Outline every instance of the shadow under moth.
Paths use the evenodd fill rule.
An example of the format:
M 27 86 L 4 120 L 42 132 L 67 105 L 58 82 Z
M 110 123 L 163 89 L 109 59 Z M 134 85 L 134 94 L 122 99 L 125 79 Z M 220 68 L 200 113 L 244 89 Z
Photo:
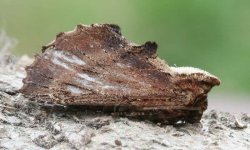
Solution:
M 32 65 L 26 68 L 27 76 L 23 81 L 24 85 L 20 91 L 29 99 L 41 102 L 66 105 L 79 105 L 97 108 L 104 107 L 123 116 L 147 119 L 153 121 L 173 124 L 179 121 L 183 121 L 191 123 L 199 122 L 203 113 L 207 108 L 207 94 L 213 86 L 220 84 L 220 80 L 215 76 L 205 71 L 196 68 L 188 67 L 170 67 L 156 55 L 157 45 L 155 42 L 147 42 L 143 45 L 139 45 L 130 42 L 122 36 L 119 26 L 111 24 L 93 24 L 89 26 L 83 25 L 78 25 L 73 31 L 67 32 L 62 32 L 57 35 L 54 41 L 42 48 L 42 53 L 36 56 Z

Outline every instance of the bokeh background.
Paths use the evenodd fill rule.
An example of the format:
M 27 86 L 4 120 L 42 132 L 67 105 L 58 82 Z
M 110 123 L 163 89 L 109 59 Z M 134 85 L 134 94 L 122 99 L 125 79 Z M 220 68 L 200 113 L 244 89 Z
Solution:
M 222 85 L 214 89 L 211 93 L 227 96 L 235 101 L 241 99 L 250 101 L 249 97 L 247 96 L 250 91 L 250 0 L 148 0 L 125 0 L 121 1 L 115 0 L 107 0 L 103 1 L 97 0 L 76 0 L 72 1 L 66 0 L 0 0 L 0 28 L 4 29 L 8 35 L 17 39 L 18 43 L 12 52 L 17 55 L 28 54 L 31 56 L 40 52 L 41 46 L 50 42 L 58 32 L 72 30 L 77 24 L 110 23 L 118 24 L 122 29 L 122 33 L 128 39 L 137 43 L 143 43 L 149 40 L 156 41 L 159 46 L 158 53 L 160 57 L 166 60 L 170 65 L 183 66 L 192 66 L 204 69 L 219 77 L 222 81 Z M 224 98 L 217 98 L 218 100 Z

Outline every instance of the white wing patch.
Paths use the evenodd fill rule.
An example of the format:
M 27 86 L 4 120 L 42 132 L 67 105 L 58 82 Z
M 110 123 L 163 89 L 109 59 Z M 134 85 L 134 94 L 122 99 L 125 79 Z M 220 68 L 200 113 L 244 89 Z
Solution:
M 70 56 L 65 54 L 65 52 L 63 51 L 53 51 L 53 55 L 58 58 L 60 58 L 70 63 L 73 63 L 79 65 L 85 65 L 86 63 L 74 55 L 70 55 Z
M 83 79 L 88 81 L 93 82 L 100 84 L 104 84 L 103 83 L 92 77 L 91 77 L 88 75 L 84 73 L 78 73 L 78 76 Z
M 103 89 L 113 89 L 117 88 L 117 86 L 107 85 L 102 86 Z
M 67 66 L 69 65 L 67 64 L 55 57 L 52 59 L 52 61 L 53 63 L 62 67 L 69 70 L 71 70 L 73 69 L 69 67 L 71 66 Z
M 82 92 L 80 88 L 79 90 L 79 88 L 74 86 L 68 85 L 67 88 L 68 91 L 74 94 L 81 94 Z

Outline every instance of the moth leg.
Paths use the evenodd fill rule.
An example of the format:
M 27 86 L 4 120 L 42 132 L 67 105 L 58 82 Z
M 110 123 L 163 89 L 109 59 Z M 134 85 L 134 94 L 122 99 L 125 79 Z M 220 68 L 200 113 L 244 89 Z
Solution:
M 114 112 L 110 114 L 112 115 L 111 116 L 116 119 L 120 117 L 124 116 L 124 112 Z
M 200 123 L 200 122 L 203 112 L 199 111 L 193 111 L 195 112 L 190 112 L 190 113 L 185 119 L 186 122 L 191 123 Z

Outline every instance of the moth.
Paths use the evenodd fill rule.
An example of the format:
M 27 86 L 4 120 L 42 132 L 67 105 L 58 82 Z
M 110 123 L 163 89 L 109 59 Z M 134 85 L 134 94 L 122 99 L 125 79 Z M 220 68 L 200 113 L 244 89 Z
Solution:
M 106 108 L 112 112 L 116 112 L 121 115 L 144 119 L 171 124 L 181 121 L 192 123 L 200 121 L 202 114 L 207 108 L 207 95 L 211 88 L 220 84 L 220 80 L 215 76 L 205 71 L 196 68 L 188 67 L 171 67 L 157 56 L 157 43 L 149 41 L 144 44 L 140 45 L 130 42 L 123 37 L 119 26 L 111 24 L 93 24 L 91 25 L 79 25 L 72 31 L 59 33 L 53 41 L 42 48 L 42 53 L 36 56 L 32 65 L 26 68 L 27 75 L 23 82 L 23 86 L 20 91 L 29 99 L 41 102 L 66 105 L 79 105 L 97 108 Z

